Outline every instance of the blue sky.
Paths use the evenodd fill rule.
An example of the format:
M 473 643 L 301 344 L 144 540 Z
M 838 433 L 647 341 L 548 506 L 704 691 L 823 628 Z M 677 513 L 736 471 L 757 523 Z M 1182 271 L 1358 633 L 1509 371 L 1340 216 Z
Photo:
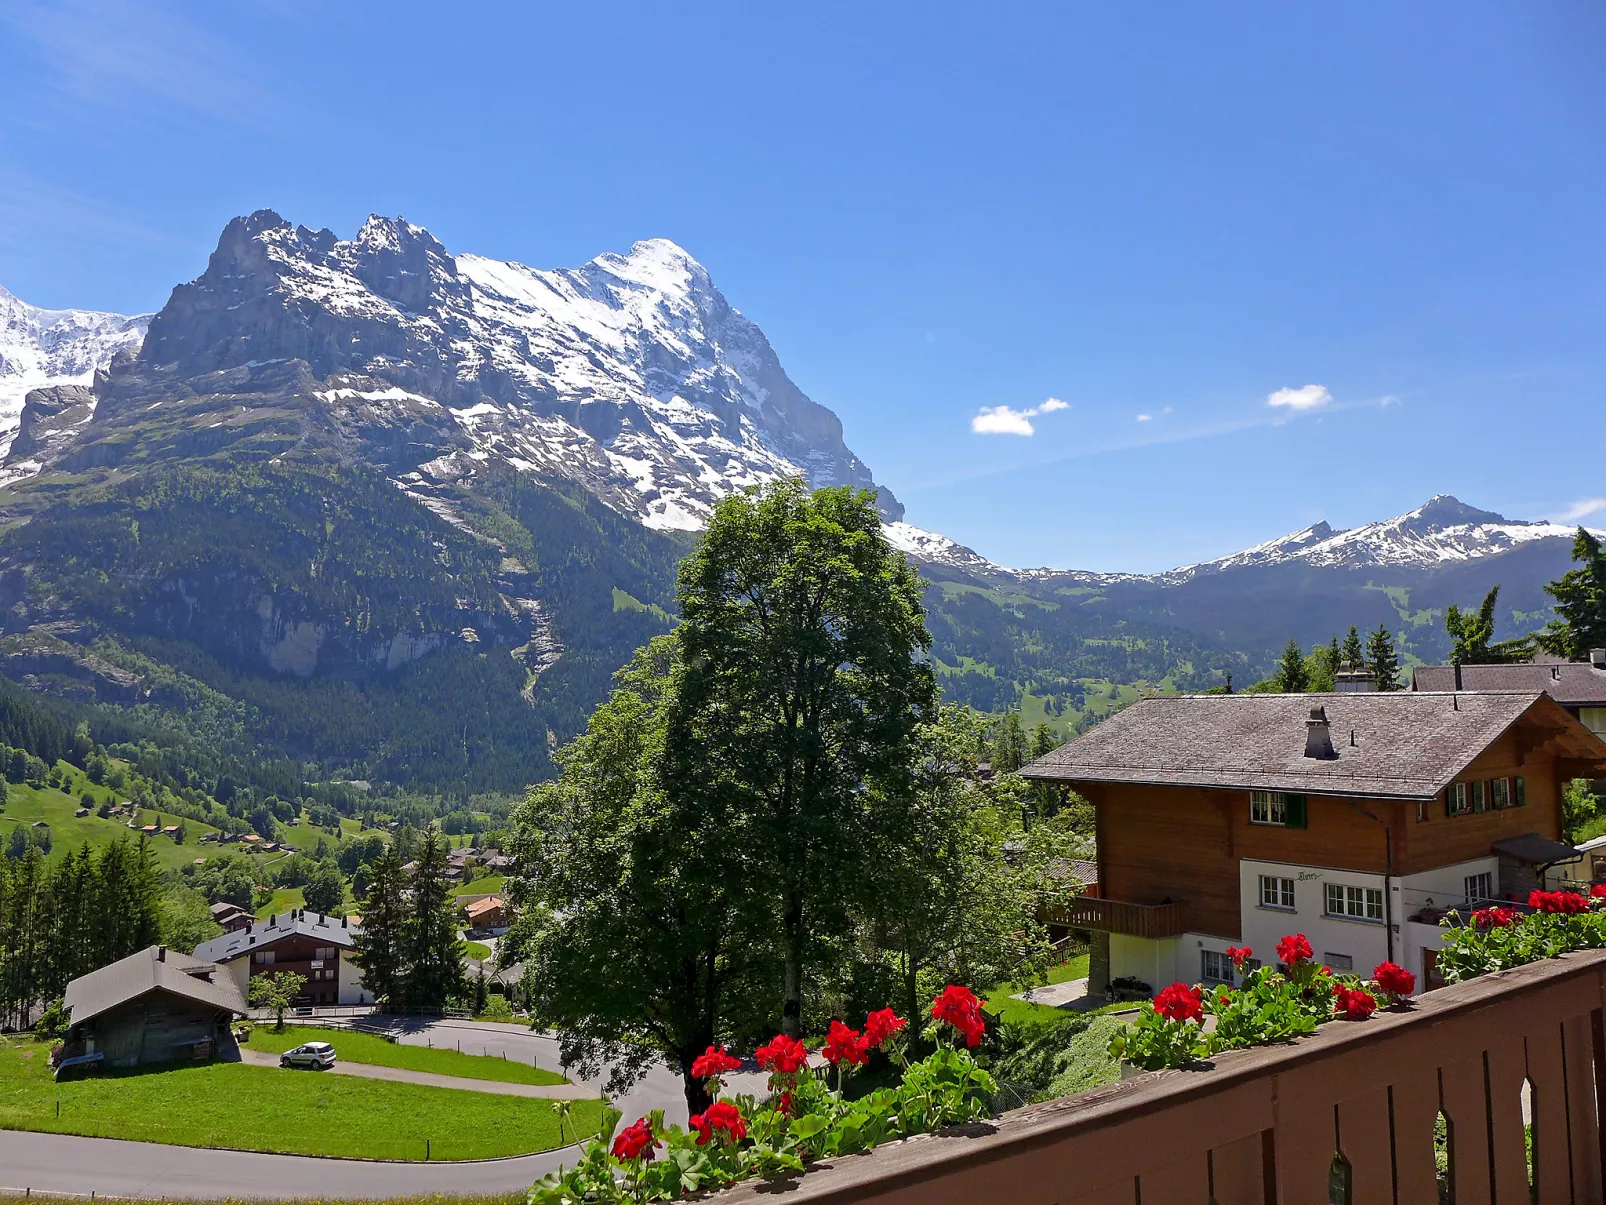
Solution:
M 1517 517 L 1605 517 L 1606 22 L 1598 5 L 1533 3 L 1176 6 L 867 4 L 751 5 L 104 4 L 13 0 L 0 11 L 0 283 L 34 304 L 148 311 L 201 268 L 227 218 L 261 207 L 349 236 L 371 210 L 422 222 L 451 248 L 559 267 L 656 235 L 675 239 L 705 263 L 731 302 L 762 324 L 798 385 L 841 415 L 850 445 L 907 504 L 910 518 L 1008 564 L 1150 571 L 1231 551 L 1322 518 L 1346 526 L 1408 510 L 1438 491 Z

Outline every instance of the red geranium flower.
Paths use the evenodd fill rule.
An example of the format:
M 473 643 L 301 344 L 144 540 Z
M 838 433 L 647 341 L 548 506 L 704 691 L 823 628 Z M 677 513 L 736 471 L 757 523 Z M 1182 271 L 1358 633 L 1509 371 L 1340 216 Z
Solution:
M 1580 913 L 1587 910 L 1588 904 L 1587 898 L 1573 891 L 1542 891 L 1536 890 L 1531 892 L 1528 901 L 1529 907 L 1540 912 L 1568 914 Z
M 1349 987 L 1341 985 L 1336 988 L 1334 995 L 1334 1005 L 1335 1013 L 1350 1021 L 1359 1021 L 1367 1018 L 1376 1010 L 1377 1002 L 1373 996 L 1363 989 Z
M 760 1066 L 773 1074 L 782 1075 L 793 1074 L 807 1066 L 807 1050 L 802 1042 L 783 1034 L 778 1034 L 772 1041 L 756 1049 L 755 1056 Z
M 1414 991 L 1416 983 L 1414 974 L 1392 961 L 1385 961 L 1375 968 L 1373 974 L 1373 982 L 1394 1001 L 1410 995 Z
M 1241 972 L 1246 964 L 1253 956 L 1252 948 L 1245 946 L 1229 946 L 1226 950 L 1227 955 L 1233 962 L 1237 970 Z
M 1591 898 L 1606 898 L 1606 883 L 1597 883 L 1592 886 L 1589 893 Z
M 850 1066 L 865 1063 L 869 1047 L 858 1031 L 850 1028 L 838 1020 L 831 1020 L 825 1044 L 821 1051 L 822 1056 L 835 1067 L 846 1061 Z
M 1473 924 L 1480 929 L 1488 929 L 1514 926 L 1518 915 L 1515 909 L 1501 906 L 1493 906 L 1488 908 L 1477 910 L 1472 913 Z
M 864 1029 L 864 1037 L 868 1049 L 877 1049 L 907 1026 L 907 1020 L 897 1017 L 893 1009 L 884 1008 L 868 1014 Z
M 724 1101 L 716 1101 L 700 1114 L 692 1115 L 689 1119 L 689 1127 L 698 1131 L 697 1145 L 707 1145 L 715 1130 L 722 1131 L 732 1143 L 739 1142 L 748 1135 L 745 1122 L 736 1106 Z
M 782 1093 L 778 1099 L 777 1104 L 778 1111 L 784 1116 L 790 1116 L 792 1108 L 792 1093 L 789 1091 Z
M 950 984 L 933 1002 L 930 1013 L 937 1021 L 951 1025 L 965 1037 L 968 1047 L 978 1046 L 985 1032 L 985 1023 L 981 1015 L 981 1010 L 985 1003 L 966 987 Z
M 1280 962 L 1292 968 L 1302 962 L 1311 960 L 1313 956 L 1313 949 L 1307 937 L 1303 933 L 1286 936 L 1277 943 L 1277 951 Z
M 1153 1001 L 1154 1012 L 1169 1020 L 1180 1021 L 1188 1020 L 1203 1021 L 1202 991 L 1198 988 L 1177 982 L 1162 990 Z
M 644 1116 L 635 1123 L 619 1132 L 612 1145 L 611 1152 L 615 1158 L 622 1160 L 633 1160 L 637 1159 L 652 1160 L 655 1156 L 655 1148 L 663 1144 L 654 1137 L 649 1121 Z
M 694 1060 L 691 1070 L 692 1078 L 702 1080 L 716 1077 L 740 1069 L 740 1060 L 729 1054 L 727 1048 L 710 1045 L 704 1054 Z

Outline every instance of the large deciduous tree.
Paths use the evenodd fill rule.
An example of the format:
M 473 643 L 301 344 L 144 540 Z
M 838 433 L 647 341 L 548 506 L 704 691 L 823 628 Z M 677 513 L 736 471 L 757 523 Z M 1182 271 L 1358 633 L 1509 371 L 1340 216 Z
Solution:
M 788 481 L 726 499 L 716 510 L 703 540 L 681 567 L 678 594 L 682 622 L 676 630 L 683 664 L 669 710 L 666 787 L 670 794 L 743 819 L 738 836 L 748 873 L 771 895 L 782 949 L 781 1027 L 792 1037 L 801 1033 L 805 973 L 820 940 L 848 929 L 847 901 L 865 870 L 867 809 L 910 788 L 917 754 L 916 731 L 936 704 L 919 576 L 883 536 L 873 492 L 838 488 L 809 493 L 800 482 Z
M 523 990 L 535 1018 L 560 1031 L 564 1062 L 592 1075 L 611 1063 L 615 1087 L 633 1078 L 660 1054 L 681 1073 L 689 1110 L 699 1113 L 709 1102 L 704 1083 L 689 1074 L 693 1062 L 712 1042 L 750 1037 L 766 1029 L 777 970 L 772 932 L 754 902 L 762 899 L 736 845 L 741 823 L 721 801 L 664 789 L 667 713 L 682 678 L 675 637 L 664 635 L 642 649 L 616 677 L 617 689 L 593 714 L 585 732 L 559 754 L 560 779 L 536 786 L 514 814 L 512 848 L 517 869 L 508 889 L 521 907 L 513 929 L 502 941 L 502 963 L 524 962 Z

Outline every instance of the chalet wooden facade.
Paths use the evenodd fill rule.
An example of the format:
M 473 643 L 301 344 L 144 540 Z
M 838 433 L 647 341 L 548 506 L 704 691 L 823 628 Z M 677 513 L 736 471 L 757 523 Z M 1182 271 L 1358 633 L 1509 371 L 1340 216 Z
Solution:
M 1023 769 L 1023 775 L 1071 785 L 1096 808 L 1100 899 L 1077 900 L 1066 909 L 1065 922 L 1097 933 L 1091 974 L 1094 990 L 1123 977 L 1157 987 L 1173 981 L 1232 982 L 1228 945 L 1248 945 L 1269 961 L 1281 936 L 1302 931 L 1328 966 L 1363 973 L 1388 957 L 1432 983 L 1442 913 L 1505 898 L 1524 900 L 1551 867 L 1577 856 L 1562 842 L 1561 793 L 1566 780 L 1606 769 L 1606 743 L 1541 692 L 1404 693 L 1308 695 L 1170 696 L 1141 701 Z

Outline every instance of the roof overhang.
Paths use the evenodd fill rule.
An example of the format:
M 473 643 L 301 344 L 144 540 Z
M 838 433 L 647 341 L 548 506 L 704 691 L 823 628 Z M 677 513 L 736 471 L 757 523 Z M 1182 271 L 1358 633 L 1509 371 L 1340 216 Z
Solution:
M 1533 865 L 1543 867 L 1576 860 L 1581 856 L 1580 851 L 1575 847 L 1543 837 L 1536 833 L 1528 833 L 1494 842 L 1491 847 L 1493 853 Z

